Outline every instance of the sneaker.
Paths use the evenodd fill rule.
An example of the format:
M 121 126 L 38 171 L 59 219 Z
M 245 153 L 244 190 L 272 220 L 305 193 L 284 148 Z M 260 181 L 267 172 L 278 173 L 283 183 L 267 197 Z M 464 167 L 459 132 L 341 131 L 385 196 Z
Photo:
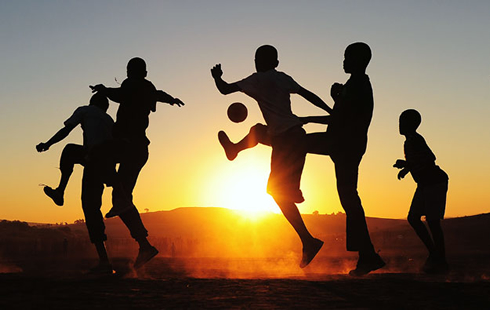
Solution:
M 381 268 L 385 266 L 386 265 L 379 255 L 375 253 L 374 255 L 369 258 L 362 258 L 364 259 L 359 258 L 356 268 L 356 269 L 350 271 L 348 275 L 355 276 L 363 276 L 371 272 Z
M 160 252 L 155 248 L 156 247 L 151 246 L 144 249 L 140 248 L 139 251 L 138 255 L 134 264 L 134 268 L 137 269 L 141 267 L 148 262 Z
M 101 263 L 96 266 L 90 269 L 87 273 L 87 274 L 92 275 L 111 275 L 115 273 L 115 272 L 113 269 L 111 264 L 101 264 Z
M 64 202 L 64 199 L 63 194 L 61 191 L 50 188 L 52 187 L 46 186 L 43 188 L 45 194 L 52 199 L 55 204 L 59 206 L 63 206 Z
M 309 264 L 314 258 L 320 250 L 324 243 L 324 242 L 320 240 L 315 238 L 313 241 L 303 247 L 303 253 L 302 260 L 300 264 L 300 268 L 304 268 L 309 265 Z
M 225 132 L 223 131 L 219 131 L 218 134 L 218 139 L 224 150 L 228 160 L 232 161 L 236 158 L 238 154 L 234 148 L 235 144 L 231 142 L 229 138 Z

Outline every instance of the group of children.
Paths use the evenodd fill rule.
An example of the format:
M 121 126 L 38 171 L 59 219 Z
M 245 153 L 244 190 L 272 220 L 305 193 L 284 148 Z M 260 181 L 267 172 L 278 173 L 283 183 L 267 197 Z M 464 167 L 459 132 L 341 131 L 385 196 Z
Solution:
M 332 109 L 316 95 L 301 86 L 288 75 L 276 70 L 279 63 L 277 50 L 273 46 L 265 45 L 258 48 L 255 55 L 255 73 L 233 84 L 223 81 L 221 65 L 217 64 L 210 71 L 221 94 L 243 92 L 257 101 L 266 123 L 253 126 L 245 137 L 237 143 L 232 143 L 225 132 L 221 131 L 217 135 L 229 160 L 234 160 L 239 153 L 260 143 L 272 147 L 271 168 L 267 189 L 301 240 L 303 247 L 300 267 L 304 268 L 311 262 L 323 245 L 323 241 L 312 236 L 305 225 L 296 204 L 305 201 L 299 185 L 307 153 L 329 155 L 334 164 L 339 198 L 346 213 L 347 251 L 358 251 L 359 257 L 356 268 L 351 271 L 350 275 L 361 276 L 383 267 L 385 263 L 376 252 L 370 238 L 363 208 L 357 190 L 359 164 L 367 148 L 367 135 L 374 107 L 373 93 L 369 78 L 365 72 L 371 58 L 371 50 L 367 44 L 359 42 L 349 45 L 345 50 L 343 66 L 346 73 L 351 75 L 346 84 L 334 83 L 330 89 L 334 105 Z M 74 164 L 79 163 L 85 165 L 82 186 L 82 204 L 90 236 L 99 253 L 100 263 L 94 270 L 98 272 L 113 272 L 103 243 L 106 239 L 100 207 L 104 183 L 113 187 L 113 207 L 106 217 L 119 216 L 130 230 L 132 236 L 141 246 L 135 265 L 136 269 L 159 253 L 146 239 L 148 234 L 132 201 L 132 194 L 138 175 L 148 158 L 148 141 L 145 131 L 148 126 L 148 115 L 156 110 L 156 101 L 183 106 L 181 101 L 155 88 L 146 78 L 146 65 L 141 58 L 133 58 L 128 64 L 128 77 L 119 88 L 107 88 L 102 85 L 91 87 L 95 93 L 89 106 L 78 108 L 72 117 L 65 122 L 65 126 L 47 142 L 37 145 L 38 151 L 45 151 L 53 144 L 62 140 L 77 124 L 81 124 L 84 131 L 84 146 L 67 145 L 62 153 L 60 166 L 62 174 L 60 185 L 55 189 L 45 186 L 44 191 L 58 205 L 63 205 L 63 194 Z M 429 251 L 429 256 L 423 268 L 426 273 L 444 273 L 449 269 L 445 256 L 444 237 L 440 222 L 444 216 L 448 177 L 435 163 L 435 156 L 417 130 L 422 118 L 416 110 L 407 110 L 400 115 L 400 133 L 406 137 L 404 148 L 406 160 L 397 160 L 394 167 L 402 169 L 398 175 L 399 180 L 410 172 L 418 185 L 409 212 L 408 220 Z M 298 117 L 291 110 L 290 94 L 297 94 L 330 115 Z M 107 98 L 120 104 L 115 125 L 105 112 L 108 105 Z M 310 122 L 327 124 L 326 132 L 306 133 L 302 126 Z M 431 233 L 420 219 L 425 215 Z M 95 141 L 93 131 L 99 132 Z
M 46 186 L 43 191 L 58 205 L 63 205 L 63 197 L 65 188 L 75 163 L 82 164 L 84 168 L 82 183 L 82 207 L 91 242 L 95 245 L 99 258 L 99 264 L 89 271 L 95 274 L 110 274 L 114 272 L 109 260 L 104 243 L 107 239 L 101 208 L 104 185 L 113 186 L 112 199 L 112 209 L 106 214 L 106 218 L 119 216 L 139 245 L 139 252 L 134 264 L 134 268 L 139 268 L 159 253 L 147 240 L 148 233 L 133 202 L 132 195 L 139 173 L 148 160 L 148 146 L 150 142 L 146 136 L 146 130 L 149 124 L 149 114 L 156 111 L 156 102 L 162 102 L 179 106 L 185 105 L 181 101 L 156 88 L 147 78 L 146 64 L 142 58 L 133 58 L 127 64 L 127 78 L 119 88 L 108 88 L 101 84 L 91 87 L 96 94 L 92 96 L 89 106 L 80 107 L 65 123 L 64 127 L 45 143 L 41 143 L 36 147 L 39 152 L 48 150 L 51 145 L 64 139 L 74 127 L 81 123 L 84 138 L 82 146 L 69 144 L 64 149 L 60 160 L 61 178 L 59 186 L 55 189 Z M 108 98 L 119 104 L 115 124 L 107 113 Z M 116 163 L 120 165 L 116 171 Z

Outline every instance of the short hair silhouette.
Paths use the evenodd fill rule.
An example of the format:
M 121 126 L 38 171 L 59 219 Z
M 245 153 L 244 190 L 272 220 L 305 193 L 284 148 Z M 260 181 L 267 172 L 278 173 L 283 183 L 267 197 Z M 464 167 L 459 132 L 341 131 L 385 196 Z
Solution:
M 98 107 L 102 109 L 105 113 L 107 111 L 109 106 L 109 102 L 106 96 L 105 96 L 100 93 L 96 93 L 91 97 L 89 105 L 93 105 Z
M 147 74 L 146 66 L 146 62 L 141 58 L 137 57 L 134 57 L 128 62 L 127 67 L 127 76 L 130 77 L 141 78 L 145 78 Z
M 370 50 L 370 46 L 363 42 L 357 42 L 351 44 L 346 48 L 345 53 L 346 57 L 352 57 L 352 59 L 356 61 L 353 64 L 357 67 L 361 69 L 366 69 L 371 59 L 372 55 L 371 48 Z
M 404 128 L 411 131 L 415 131 L 419 126 L 421 123 L 421 114 L 417 111 L 414 109 L 408 109 L 401 113 L 399 120 L 401 126 L 404 126 Z
M 267 71 L 273 69 L 277 67 L 279 63 L 278 58 L 278 53 L 276 48 L 270 45 L 264 45 L 259 47 L 256 51 L 255 56 L 255 62 L 257 71 L 262 72 Z

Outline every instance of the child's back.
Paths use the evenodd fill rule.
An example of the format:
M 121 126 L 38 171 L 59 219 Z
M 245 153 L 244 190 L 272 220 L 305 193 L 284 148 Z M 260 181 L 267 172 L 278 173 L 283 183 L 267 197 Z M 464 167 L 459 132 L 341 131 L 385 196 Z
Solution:
M 404 150 L 408 169 L 409 168 L 415 182 L 419 184 L 435 184 L 444 182 L 448 180 L 447 174 L 438 166 L 435 163 L 436 158 L 423 137 L 419 133 L 414 133 L 407 136 L 404 145 Z
M 291 77 L 284 73 L 272 69 L 265 72 L 257 72 L 237 83 L 243 92 L 256 100 L 268 126 L 269 134 L 274 135 L 282 133 L 295 126 L 302 126 L 300 119 L 292 112 L 291 107 L 290 94 L 299 92 L 300 86 Z

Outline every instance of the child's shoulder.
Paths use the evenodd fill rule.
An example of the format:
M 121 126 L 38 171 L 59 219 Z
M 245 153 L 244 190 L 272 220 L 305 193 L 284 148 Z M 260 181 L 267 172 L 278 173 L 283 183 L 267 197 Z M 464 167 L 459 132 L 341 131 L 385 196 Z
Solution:
M 416 132 L 417 133 L 411 134 L 409 137 L 408 135 L 406 141 L 415 142 L 425 142 L 425 141 L 424 137 L 420 134 Z
M 427 145 L 423 136 L 417 133 L 414 134 L 409 136 L 408 135 L 405 141 L 405 146 L 409 148 L 417 148 L 424 147 Z
M 152 82 L 144 78 L 127 78 L 122 82 L 121 87 L 124 88 L 136 88 L 141 89 L 143 86 L 143 88 L 154 89 L 156 90 L 156 88 Z

